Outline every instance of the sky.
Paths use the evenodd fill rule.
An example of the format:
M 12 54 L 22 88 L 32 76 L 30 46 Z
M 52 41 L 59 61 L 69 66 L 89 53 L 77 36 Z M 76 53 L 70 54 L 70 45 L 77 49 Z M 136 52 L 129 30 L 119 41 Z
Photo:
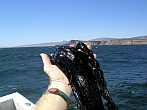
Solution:
M 87 40 L 106 37 L 107 38 L 129 38 L 138 36 L 147 35 L 147 0 L 0 0 L 0 47 L 11 47 L 21 45 L 35 44 L 42 43 L 55 42 L 59 42 L 65 40 L 67 41 L 72 40 Z

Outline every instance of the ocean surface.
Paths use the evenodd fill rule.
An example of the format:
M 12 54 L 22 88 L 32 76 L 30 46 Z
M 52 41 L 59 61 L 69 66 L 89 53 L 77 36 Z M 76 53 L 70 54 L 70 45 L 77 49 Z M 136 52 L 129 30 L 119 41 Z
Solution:
M 104 76 L 107 83 L 107 87 L 109 91 L 112 98 L 119 109 L 120 110 L 147 110 L 147 45 L 122 45 L 118 46 L 93 46 L 93 52 L 97 54 L 97 59 L 99 62 L 104 73 Z M 49 83 L 49 77 L 44 73 L 43 68 L 42 59 L 41 61 L 40 53 L 46 53 L 50 55 L 56 47 L 27 47 L 25 48 L 0 48 L 0 97 L 11 93 L 18 92 L 24 96 L 35 104 L 37 101 L 46 90 Z M 72 93 L 71 97 L 71 101 L 70 106 L 66 110 L 78 110 L 74 96 Z M 105 100 L 103 100 L 104 104 L 105 106 Z

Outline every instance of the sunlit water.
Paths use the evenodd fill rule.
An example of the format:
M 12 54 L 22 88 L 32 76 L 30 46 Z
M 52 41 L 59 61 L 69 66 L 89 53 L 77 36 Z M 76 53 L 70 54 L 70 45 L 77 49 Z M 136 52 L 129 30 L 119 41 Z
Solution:
M 147 110 L 147 45 L 129 45 L 127 46 L 93 46 L 93 50 L 97 55 L 97 59 L 99 62 L 104 73 L 105 78 L 107 83 L 107 86 L 111 96 L 116 104 L 120 110 Z M 43 71 L 43 66 L 40 54 L 41 52 L 49 54 L 52 53 L 55 47 L 38 47 L 30 48 L 0 48 L 0 97 L 14 92 L 18 92 L 34 103 L 38 100 L 45 91 L 49 83 L 49 79 Z M 76 106 L 76 101 L 72 93 L 71 98 L 71 103 L 67 110 L 78 110 Z M 104 104 L 105 106 L 105 99 Z

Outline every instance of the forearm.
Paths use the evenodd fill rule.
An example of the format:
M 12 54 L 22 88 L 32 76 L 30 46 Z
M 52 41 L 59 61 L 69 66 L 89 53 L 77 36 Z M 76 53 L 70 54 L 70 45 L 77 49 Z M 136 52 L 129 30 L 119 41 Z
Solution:
M 50 93 L 47 92 L 46 94 L 45 92 L 36 104 L 36 106 L 34 110 L 65 110 L 67 107 L 67 103 L 61 96 Z M 50 83 L 52 84 L 48 86 L 48 89 L 52 88 L 56 88 L 60 90 L 65 93 L 68 97 L 70 97 L 71 89 L 72 88 L 68 85 L 64 85 L 66 84 L 55 82 L 57 83 Z
M 67 108 L 67 104 L 64 100 L 63 98 L 58 95 L 52 94 L 43 94 L 42 96 L 37 103 L 35 109 L 33 110 L 65 110 Z

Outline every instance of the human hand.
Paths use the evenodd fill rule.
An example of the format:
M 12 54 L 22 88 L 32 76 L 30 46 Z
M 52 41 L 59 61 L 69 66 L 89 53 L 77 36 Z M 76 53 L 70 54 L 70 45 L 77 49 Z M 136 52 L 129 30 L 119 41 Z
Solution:
M 50 83 L 49 88 L 57 88 L 62 91 L 65 92 L 69 97 L 72 90 L 71 89 L 71 85 L 70 87 L 69 82 L 67 78 L 64 74 L 56 65 L 52 65 L 49 58 L 47 54 L 42 53 L 39 55 L 41 55 L 44 66 L 44 72 L 48 75 L 50 79 Z M 92 49 L 91 45 L 88 44 L 90 43 L 85 43 L 90 50 Z M 94 55 L 94 58 L 96 58 L 96 54 L 92 54 Z M 72 44 L 69 46 L 74 47 L 74 45 Z
M 70 85 L 69 84 L 68 86 L 69 82 L 67 78 L 64 74 L 56 65 L 52 65 L 49 58 L 47 54 L 42 53 L 39 55 L 41 55 L 44 66 L 44 72 L 49 76 L 50 80 L 50 84 L 48 88 L 57 88 L 65 93 L 67 93 L 65 94 L 69 97 L 72 90 L 71 89 Z

